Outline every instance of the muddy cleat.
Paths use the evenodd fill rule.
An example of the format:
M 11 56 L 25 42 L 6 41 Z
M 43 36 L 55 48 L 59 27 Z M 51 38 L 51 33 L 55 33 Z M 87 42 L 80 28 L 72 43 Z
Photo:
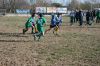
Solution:
M 36 34 L 35 33 L 33 34 L 34 40 L 36 40 Z
M 58 34 L 54 34 L 59 37 L 61 36 Z
M 40 36 L 39 34 L 37 42 L 38 41 L 40 41 L 41 35 Z
M 31 33 L 32 34 L 34 34 L 33 30 Z
M 25 30 L 23 28 L 23 34 L 25 34 Z
M 55 34 L 55 31 L 53 31 L 53 34 Z

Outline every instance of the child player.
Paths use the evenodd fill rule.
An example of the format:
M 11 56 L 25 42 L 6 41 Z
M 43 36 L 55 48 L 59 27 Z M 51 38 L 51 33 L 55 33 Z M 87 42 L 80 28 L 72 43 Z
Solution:
M 56 18 L 57 22 L 56 25 L 57 25 L 59 29 L 62 23 L 62 17 L 60 13 L 57 14 L 57 20 Z
M 55 35 L 55 31 L 57 36 L 58 29 L 59 29 L 62 22 L 62 19 L 61 14 L 58 13 L 57 16 L 54 14 L 52 14 L 51 22 L 50 27 L 47 31 L 46 29 L 46 32 L 51 30 L 53 27 L 53 32 Z
M 57 33 L 60 28 L 60 27 L 62 23 L 62 17 L 60 13 L 58 13 L 56 19 L 56 28 L 55 26 L 54 31 L 57 32 L 53 34 L 59 35 Z
M 35 28 L 35 13 L 33 13 L 30 18 L 28 18 L 27 22 L 25 24 L 25 28 L 23 30 L 23 34 L 25 34 L 25 32 L 26 32 L 30 29 L 28 28 L 32 28 L 31 34 L 32 33 L 33 34 L 34 33 L 33 29 Z
M 55 14 L 52 14 L 51 19 L 50 28 L 46 30 L 46 33 L 52 29 L 53 29 L 53 33 L 54 33 L 54 29 L 56 26 L 57 19 L 56 21 L 57 18 Z
M 34 39 L 35 41 L 37 37 L 38 38 L 38 42 L 43 35 L 44 37 L 44 31 L 45 33 L 44 26 L 46 24 L 46 20 L 41 13 L 39 15 L 38 13 L 38 18 L 36 22 L 36 27 L 38 32 L 34 34 Z

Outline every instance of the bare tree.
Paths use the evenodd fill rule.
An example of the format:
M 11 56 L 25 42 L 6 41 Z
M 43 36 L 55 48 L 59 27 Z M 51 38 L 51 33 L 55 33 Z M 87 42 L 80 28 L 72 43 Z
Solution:
M 0 0 L 0 8 L 5 9 L 6 0 Z
M 6 7 L 8 12 L 13 12 L 14 13 L 16 9 L 24 9 L 29 7 L 29 5 L 26 0 L 7 0 L 7 4 Z
M 70 4 L 69 5 L 70 9 L 80 9 L 80 1 L 76 0 L 71 0 Z
M 58 3 L 52 3 L 51 6 L 56 7 L 62 7 L 62 4 Z
M 88 0 L 84 2 L 88 2 L 89 7 L 92 11 L 95 7 L 96 8 L 100 7 L 99 4 L 100 4 L 99 0 Z
M 48 6 L 48 4 L 46 0 L 36 0 L 36 6 Z

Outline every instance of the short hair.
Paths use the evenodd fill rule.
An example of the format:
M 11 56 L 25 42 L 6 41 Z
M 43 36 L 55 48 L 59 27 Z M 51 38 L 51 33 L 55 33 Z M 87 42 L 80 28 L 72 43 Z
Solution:
M 31 13 L 33 14 L 30 16 L 34 17 L 35 15 L 35 13 Z
M 42 13 L 39 13 L 39 16 L 42 17 L 43 17 Z

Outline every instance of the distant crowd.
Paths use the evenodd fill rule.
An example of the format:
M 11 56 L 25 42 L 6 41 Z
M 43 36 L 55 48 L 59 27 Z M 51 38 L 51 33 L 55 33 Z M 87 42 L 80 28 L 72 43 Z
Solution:
M 73 24 L 78 22 L 79 24 L 79 26 L 81 26 L 85 23 L 87 25 L 92 25 L 93 22 L 100 23 L 100 10 L 89 10 L 85 11 L 79 10 L 72 10 L 70 14 L 70 25 L 74 25 Z

